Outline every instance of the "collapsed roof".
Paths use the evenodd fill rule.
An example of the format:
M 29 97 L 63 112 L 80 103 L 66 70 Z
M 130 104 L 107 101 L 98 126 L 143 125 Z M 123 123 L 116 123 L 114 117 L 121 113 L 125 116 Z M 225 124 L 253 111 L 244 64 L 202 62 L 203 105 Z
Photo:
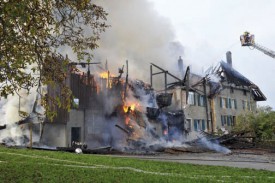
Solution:
M 203 83 L 204 79 L 206 79 L 210 85 L 210 92 L 208 96 L 208 97 L 212 98 L 222 90 L 222 82 L 228 82 L 229 84 L 233 84 L 236 86 L 240 86 L 249 88 L 255 101 L 265 101 L 266 99 L 265 95 L 263 94 L 257 85 L 256 85 L 248 79 L 233 68 L 231 64 L 227 63 L 228 62 L 221 61 L 218 67 L 216 67 L 210 72 L 213 74 L 219 77 L 219 82 L 212 81 L 210 77 L 209 78 L 209 73 L 204 77 L 197 75 L 193 73 L 188 73 L 186 70 L 186 77 L 188 74 L 188 79 L 184 78 L 184 82 L 178 82 L 172 83 L 170 87 L 168 88 L 173 88 L 176 86 L 181 86 L 183 85 L 187 87 L 192 90 L 196 89 L 194 87 Z
M 228 83 L 232 83 L 236 85 L 237 86 L 245 86 L 250 88 L 254 99 L 256 101 L 265 101 L 266 99 L 266 98 L 257 85 L 256 85 L 244 76 L 237 71 L 229 64 L 223 61 L 220 62 L 220 66 L 218 69 L 216 73 L 220 76 L 222 82 L 227 81 Z

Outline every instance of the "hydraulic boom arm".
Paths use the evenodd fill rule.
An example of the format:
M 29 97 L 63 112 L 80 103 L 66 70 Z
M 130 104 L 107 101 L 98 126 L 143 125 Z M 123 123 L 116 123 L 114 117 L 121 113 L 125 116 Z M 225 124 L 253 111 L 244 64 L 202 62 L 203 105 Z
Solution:
M 275 53 L 274 51 L 267 48 L 256 43 L 255 43 L 254 39 L 254 35 L 252 35 L 248 32 L 245 32 L 244 34 L 240 36 L 240 39 L 242 46 L 247 46 L 252 47 L 256 49 L 273 58 L 275 58 Z
M 267 48 L 256 43 L 253 43 L 255 44 L 251 46 L 255 48 L 260 51 L 261 51 L 265 54 L 273 58 L 275 58 L 275 52 Z

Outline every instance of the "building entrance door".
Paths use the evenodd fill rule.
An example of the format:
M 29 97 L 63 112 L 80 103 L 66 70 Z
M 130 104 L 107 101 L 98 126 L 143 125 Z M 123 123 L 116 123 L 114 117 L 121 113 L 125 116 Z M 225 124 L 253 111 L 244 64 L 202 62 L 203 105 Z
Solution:
M 72 127 L 71 130 L 71 145 L 73 146 L 81 142 L 81 127 Z

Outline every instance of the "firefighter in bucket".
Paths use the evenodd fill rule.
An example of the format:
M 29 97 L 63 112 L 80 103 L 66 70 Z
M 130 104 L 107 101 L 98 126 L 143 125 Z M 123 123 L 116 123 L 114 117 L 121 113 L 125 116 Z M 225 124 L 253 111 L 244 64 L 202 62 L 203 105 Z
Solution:
M 244 34 L 240 36 L 241 45 L 244 46 L 252 46 L 254 43 L 254 35 L 252 35 L 247 31 L 245 32 L 244 33 Z

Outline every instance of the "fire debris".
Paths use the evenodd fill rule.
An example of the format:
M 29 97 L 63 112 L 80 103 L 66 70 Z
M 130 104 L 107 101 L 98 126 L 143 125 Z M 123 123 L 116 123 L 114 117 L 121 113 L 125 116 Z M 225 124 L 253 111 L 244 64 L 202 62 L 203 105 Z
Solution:
M 115 126 L 120 129 L 128 135 L 130 134 L 130 132 L 119 125 L 117 123 Z
M 255 140 L 255 136 L 251 136 L 249 132 L 244 132 L 246 131 L 240 132 L 230 132 L 229 134 L 225 134 L 220 136 L 207 133 L 202 131 L 201 134 L 209 141 L 214 143 L 218 143 L 222 145 L 231 149 L 244 149 L 255 148 L 256 146 Z

